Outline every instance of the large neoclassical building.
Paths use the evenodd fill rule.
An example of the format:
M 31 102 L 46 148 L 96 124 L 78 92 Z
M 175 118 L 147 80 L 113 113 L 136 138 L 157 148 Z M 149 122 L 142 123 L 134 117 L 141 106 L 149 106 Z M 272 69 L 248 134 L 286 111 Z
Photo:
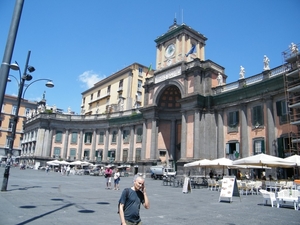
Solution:
M 204 158 L 209 159 L 224 157 L 235 159 L 263 152 L 272 155 L 284 157 L 298 152 L 297 142 L 293 141 L 298 131 L 297 124 L 290 123 L 289 109 L 287 103 L 285 82 L 287 73 L 293 69 L 288 61 L 283 65 L 270 69 L 267 62 L 264 69 L 255 75 L 245 78 L 241 67 L 240 77 L 237 81 L 227 84 L 225 68 L 214 61 L 205 59 L 206 37 L 185 24 L 178 25 L 175 20 L 165 34 L 156 39 L 156 70 L 149 76 L 142 78 L 138 76 L 136 78 L 143 81 L 142 90 L 136 89 L 132 93 L 122 91 L 121 100 L 126 103 L 126 107 L 115 106 L 113 111 L 101 106 L 101 94 L 96 87 L 83 93 L 83 101 L 84 115 L 69 115 L 40 113 L 26 122 L 22 148 L 21 158 L 25 161 L 33 163 L 39 162 L 43 163 L 54 158 L 59 158 L 70 161 L 77 160 L 86 160 L 91 162 L 107 164 L 112 163 L 116 165 L 128 164 L 143 172 L 148 172 L 150 166 L 167 163 L 177 169 L 178 173 L 183 172 L 184 163 Z M 126 77 L 107 79 L 110 83 L 100 82 L 102 89 L 109 86 L 122 84 L 122 90 L 129 90 L 125 85 L 134 84 L 135 88 L 140 88 L 140 82 L 130 75 L 131 82 L 125 81 L 127 75 L 132 73 L 126 70 Z M 139 107 L 134 107 L 134 100 L 133 93 L 140 92 L 141 99 Z M 108 91 L 119 93 L 116 98 L 120 97 L 120 91 L 117 87 Z M 147 67 L 137 64 L 136 68 L 140 68 L 145 73 Z M 103 108 L 100 114 L 96 112 L 96 107 Z M 93 99 L 96 95 L 99 99 L 100 105 Z

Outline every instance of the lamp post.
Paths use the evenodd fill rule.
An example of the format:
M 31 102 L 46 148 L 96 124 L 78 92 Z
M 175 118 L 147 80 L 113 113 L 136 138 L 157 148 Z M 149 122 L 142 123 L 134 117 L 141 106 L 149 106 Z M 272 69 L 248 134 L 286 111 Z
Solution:
M 30 72 L 34 72 L 35 68 L 31 66 L 28 65 L 30 57 L 31 51 L 28 51 L 28 53 L 24 71 L 22 76 L 21 77 L 21 72 L 19 67 L 17 63 L 16 64 L 12 64 L 11 63 L 10 68 L 14 70 L 18 70 L 20 78 L 18 94 L 17 99 L 17 104 L 14 117 L 13 120 L 12 131 L 9 143 L 9 147 L 7 155 L 7 162 L 4 173 L 2 186 L 1 191 L 6 191 L 8 182 L 9 174 L 11 163 L 11 158 L 13 151 L 14 142 L 16 134 L 16 128 L 18 120 L 19 108 L 20 108 L 21 100 L 25 93 L 27 89 L 31 84 L 41 80 L 49 80 L 46 84 L 47 87 L 54 87 L 54 85 L 51 80 L 45 79 L 39 79 L 29 84 L 25 89 L 24 93 L 23 95 L 23 90 L 25 85 L 25 81 L 29 81 L 32 80 L 32 76 L 29 74 L 27 74 L 27 70 Z

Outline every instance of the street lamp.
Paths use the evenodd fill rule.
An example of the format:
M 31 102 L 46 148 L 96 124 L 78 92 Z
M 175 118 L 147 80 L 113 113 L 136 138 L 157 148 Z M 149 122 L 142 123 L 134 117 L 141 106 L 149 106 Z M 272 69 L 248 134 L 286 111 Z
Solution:
M 10 76 L 14 77 L 17 81 L 19 85 L 19 89 L 17 99 L 17 104 L 14 117 L 13 120 L 12 131 L 9 143 L 9 147 L 7 157 L 7 162 L 4 173 L 2 186 L 1 191 L 6 191 L 8 182 L 9 174 L 10 169 L 12 152 L 13 152 L 14 141 L 16 134 L 16 126 L 18 121 L 19 107 L 20 109 L 21 99 L 23 98 L 26 91 L 29 86 L 34 83 L 41 80 L 47 80 L 46 86 L 52 88 L 50 87 L 54 87 L 54 85 L 51 80 L 47 79 L 39 79 L 32 82 L 26 86 L 24 93 L 23 92 L 24 87 L 25 85 L 25 81 L 29 81 L 32 80 L 32 76 L 29 74 L 27 74 L 27 71 L 32 72 L 36 71 L 34 67 L 28 65 L 30 57 L 31 51 L 28 51 L 28 53 L 24 71 L 22 76 L 21 77 L 21 72 L 19 67 L 17 63 L 13 64 L 10 65 L 10 69 L 19 71 L 20 81 L 19 83 L 17 79 L 17 78 L 11 75 Z

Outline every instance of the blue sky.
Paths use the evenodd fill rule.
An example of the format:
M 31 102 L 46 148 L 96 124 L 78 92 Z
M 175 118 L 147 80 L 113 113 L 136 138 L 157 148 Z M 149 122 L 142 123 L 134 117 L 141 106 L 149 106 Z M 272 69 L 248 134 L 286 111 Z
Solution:
M 55 85 L 52 89 L 46 88 L 41 80 L 31 85 L 26 92 L 25 98 L 32 100 L 40 100 L 45 90 L 47 102 L 49 106 L 55 105 L 67 112 L 68 106 L 79 115 L 81 102 L 81 93 L 89 88 L 96 82 L 135 62 L 155 68 L 156 46 L 154 40 L 166 32 L 176 16 L 178 24 L 185 23 L 208 38 L 206 45 L 206 58 L 211 60 L 226 68 L 225 72 L 228 77 L 227 83 L 237 81 L 239 77 L 239 69 L 241 65 L 245 68 L 247 77 L 260 73 L 263 69 L 263 56 L 267 55 L 270 60 L 270 68 L 277 67 L 283 63 L 282 52 L 287 49 L 291 42 L 300 43 L 300 31 L 299 27 L 300 15 L 300 0 L 230 0 L 226 1 L 220 0 L 147 0 L 108 0 L 25 0 L 12 60 L 18 62 L 23 73 L 28 50 L 31 50 L 30 64 L 37 69 L 32 75 L 34 80 L 44 78 L 52 79 Z M 3 57 L 15 2 L 11 0 L 0 0 L 0 57 Z M 7 85 L 6 94 L 16 95 L 18 89 L 17 84 L 14 80 Z M 18 76 L 14 70 L 9 73 Z

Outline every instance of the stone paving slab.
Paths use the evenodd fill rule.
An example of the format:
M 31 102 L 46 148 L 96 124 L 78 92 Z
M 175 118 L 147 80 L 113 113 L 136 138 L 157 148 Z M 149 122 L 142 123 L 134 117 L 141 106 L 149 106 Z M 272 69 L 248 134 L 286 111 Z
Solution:
M 109 190 L 105 189 L 105 178 L 100 176 L 77 175 L 63 176 L 58 173 L 52 172 L 48 174 L 46 172 L 29 169 L 23 170 L 16 168 L 11 168 L 7 191 L 5 192 L 0 192 L 0 225 L 42 225 L 79 225 L 83 224 L 94 225 L 108 225 L 121 224 L 117 212 L 117 206 L 121 191 Z M 150 200 L 150 210 L 141 209 L 141 214 L 143 225 L 169 225 L 173 224 L 188 225 L 192 225 L 205 224 L 210 225 L 223 224 L 227 225 L 248 224 L 259 224 L 263 225 L 272 224 L 300 224 L 300 211 L 295 211 L 291 205 L 283 208 L 273 208 L 269 205 L 263 205 L 263 199 L 261 195 L 244 195 L 240 197 L 233 197 L 233 202 L 219 202 L 219 192 L 205 189 L 192 189 L 192 193 L 186 194 L 182 193 L 182 189 L 162 185 L 162 181 L 146 178 L 146 185 L 148 196 Z M 121 189 L 132 186 L 132 177 L 122 177 L 120 182 Z M 1 182 L 3 178 L 4 168 L 0 168 Z

